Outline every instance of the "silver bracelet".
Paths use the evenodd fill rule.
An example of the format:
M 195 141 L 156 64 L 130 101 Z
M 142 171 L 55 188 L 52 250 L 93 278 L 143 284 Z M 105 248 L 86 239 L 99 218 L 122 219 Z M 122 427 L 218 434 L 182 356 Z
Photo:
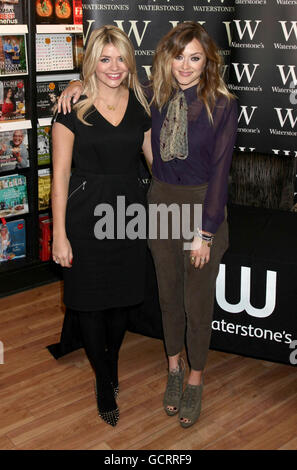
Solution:
M 214 235 L 207 235 L 203 233 L 202 232 L 199 228 L 200 227 L 198 227 L 196 232 L 197 236 L 203 240 L 204 241 L 208 243 L 210 243 L 209 247 L 211 245 L 212 245 L 214 239 Z
M 80 79 L 72 79 L 68 82 L 70 83 L 78 81 L 81 83 L 82 83 L 84 82 Z

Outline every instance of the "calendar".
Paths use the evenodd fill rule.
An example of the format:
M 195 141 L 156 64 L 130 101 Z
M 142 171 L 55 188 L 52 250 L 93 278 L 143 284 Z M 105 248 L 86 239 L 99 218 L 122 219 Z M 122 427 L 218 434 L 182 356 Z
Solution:
M 73 61 L 73 53 L 72 36 L 68 34 L 36 34 L 36 64 L 37 72 L 48 71 L 73 70 L 74 66 Z

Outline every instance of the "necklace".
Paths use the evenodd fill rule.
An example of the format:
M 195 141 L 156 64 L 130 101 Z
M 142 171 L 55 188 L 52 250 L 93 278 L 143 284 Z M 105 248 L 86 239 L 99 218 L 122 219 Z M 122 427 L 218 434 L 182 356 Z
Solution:
M 120 102 L 121 102 L 122 96 L 120 96 L 120 97 L 115 105 L 111 104 L 108 104 L 104 99 L 100 98 L 99 97 L 99 101 L 101 101 L 107 109 L 107 110 L 112 111 L 116 111 L 117 108 Z

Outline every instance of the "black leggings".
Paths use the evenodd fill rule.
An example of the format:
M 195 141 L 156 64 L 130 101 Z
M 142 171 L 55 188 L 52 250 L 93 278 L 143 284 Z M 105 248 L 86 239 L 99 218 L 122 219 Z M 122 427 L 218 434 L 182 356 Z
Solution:
M 117 382 L 117 364 L 119 351 L 127 328 L 128 312 L 128 308 L 117 308 L 100 311 L 79 312 L 79 322 L 83 345 L 97 378 L 101 380 L 112 380 L 114 383 Z

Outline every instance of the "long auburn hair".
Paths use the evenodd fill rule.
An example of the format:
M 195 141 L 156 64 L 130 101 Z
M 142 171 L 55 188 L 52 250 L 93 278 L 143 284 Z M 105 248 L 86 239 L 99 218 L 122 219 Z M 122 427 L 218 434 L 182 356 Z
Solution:
M 217 97 L 221 94 L 226 96 L 229 100 L 235 96 L 229 92 L 221 75 L 221 70 L 223 63 L 216 44 L 203 27 L 199 24 L 192 21 L 188 21 L 178 25 L 167 33 L 160 41 L 157 46 L 153 62 L 152 73 L 152 83 L 153 93 L 152 102 L 160 110 L 165 106 L 179 88 L 178 84 L 172 73 L 172 63 L 175 58 L 182 53 L 185 48 L 191 41 L 195 39 L 199 41 L 203 49 L 206 56 L 206 63 L 197 86 L 197 97 L 202 100 L 206 108 L 210 121 L 213 121 L 212 115 Z
M 74 108 L 77 112 L 77 116 L 85 125 L 92 125 L 85 120 L 97 96 L 98 88 L 96 74 L 96 68 L 103 49 L 106 45 L 111 44 L 117 48 L 125 63 L 129 71 L 128 75 L 122 83 L 124 86 L 134 91 L 136 97 L 150 116 L 150 110 L 137 76 L 135 56 L 134 48 L 126 33 L 119 28 L 113 25 L 106 25 L 93 31 L 90 36 L 86 49 L 82 68 L 83 86 L 83 94 L 87 94 L 87 98 L 83 99 L 76 104 Z

